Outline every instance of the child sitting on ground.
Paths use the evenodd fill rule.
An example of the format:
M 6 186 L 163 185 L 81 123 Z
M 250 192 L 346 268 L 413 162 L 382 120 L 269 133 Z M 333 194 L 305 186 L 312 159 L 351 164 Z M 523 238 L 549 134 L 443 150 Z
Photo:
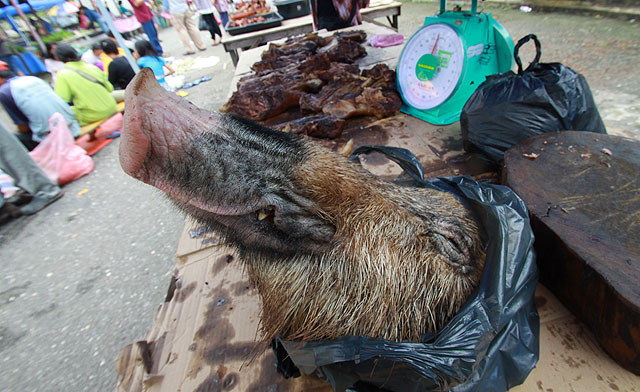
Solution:
M 175 73 L 174 69 L 161 57 L 157 53 L 149 41 L 145 40 L 139 40 L 135 42 L 135 49 L 134 56 L 137 60 L 138 65 L 142 68 L 147 67 L 151 68 L 158 82 L 168 91 L 172 91 L 172 89 L 165 80 L 165 77 Z M 165 74 L 165 67 L 169 71 Z

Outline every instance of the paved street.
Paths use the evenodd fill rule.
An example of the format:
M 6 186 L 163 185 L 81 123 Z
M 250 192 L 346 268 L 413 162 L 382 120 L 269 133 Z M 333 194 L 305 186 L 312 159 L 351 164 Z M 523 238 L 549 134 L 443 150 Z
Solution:
M 184 225 L 184 219 L 158 191 L 127 176 L 120 168 L 117 155 L 119 139 L 94 156 L 95 170 L 90 174 L 64 187 L 65 197 L 34 216 L 20 218 L 0 227 L 0 264 L 4 272 L 0 278 L 0 391 L 113 391 L 116 385 L 115 360 L 122 346 L 144 338 L 166 293 L 175 259 L 176 246 Z M 484 5 L 486 10 L 504 25 L 515 40 L 529 33 L 536 33 L 542 41 L 542 62 L 560 62 L 580 72 L 587 78 L 609 132 L 640 139 L 640 20 L 634 22 L 593 16 L 529 13 L 501 6 Z M 188 89 L 188 99 L 198 106 L 214 111 L 225 102 L 233 72 L 231 61 L 221 45 L 212 48 L 210 36 L 202 32 L 208 49 L 186 59 L 210 58 L 202 62 L 216 65 L 188 72 L 185 77 L 186 82 L 207 75 L 213 79 Z M 438 10 L 436 3 L 404 3 L 399 21 L 401 33 L 407 38 L 421 26 L 425 16 L 432 15 Z M 181 59 L 184 51 L 172 27 L 159 32 L 166 55 Z

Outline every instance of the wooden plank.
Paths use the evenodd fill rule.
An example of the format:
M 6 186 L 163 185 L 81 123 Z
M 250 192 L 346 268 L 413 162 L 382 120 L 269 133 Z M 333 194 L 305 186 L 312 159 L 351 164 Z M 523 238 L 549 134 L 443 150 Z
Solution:
M 398 17 L 401 13 L 401 3 L 394 1 L 389 1 L 391 2 L 376 4 L 370 3 L 370 6 L 366 8 L 360 10 L 361 15 L 363 20 L 371 22 L 378 18 L 386 17 L 392 27 L 397 30 L 398 26 Z
M 341 154 L 347 143 L 352 142 L 352 151 L 362 146 L 379 145 L 392 146 L 407 149 L 415 155 L 423 166 L 425 178 L 458 175 L 468 175 L 483 181 L 496 183 L 500 180 L 494 166 L 490 165 L 480 153 L 463 151 L 460 123 L 444 126 L 434 125 L 402 113 L 379 120 L 371 116 L 348 119 L 341 136 L 333 139 L 323 139 L 313 138 L 311 140 Z M 386 179 L 392 179 L 403 174 L 400 167 L 379 153 L 360 156 L 360 161 L 363 167 L 376 175 Z M 267 120 L 264 125 L 271 126 L 286 121 L 290 113 L 285 113 Z
M 531 214 L 541 279 L 571 311 L 587 325 L 607 352 L 624 367 L 640 375 L 640 153 L 640 141 L 621 137 L 583 132 L 566 131 L 543 134 L 528 139 L 510 149 L 505 155 L 504 183 L 514 189 L 525 202 Z M 535 160 L 522 155 L 532 153 L 539 154 Z
M 94 122 L 81 127 L 80 130 L 79 136 L 82 136 L 88 133 L 89 133 L 93 132 L 97 130 L 101 124 L 108 120 L 110 117 L 109 118 L 97 121 Z M 124 112 L 125 106 L 125 105 L 124 101 L 122 101 L 117 103 L 117 113 L 121 113 Z
M 436 126 L 402 113 L 398 115 L 380 120 L 368 117 L 350 120 L 346 125 L 342 135 L 335 139 L 313 139 L 314 141 L 339 153 L 349 140 L 353 140 L 353 150 L 363 145 L 382 145 L 398 147 L 407 149 L 413 153 L 423 165 L 425 178 L 458 175 L 469 175 L 484 181 L 498 183 L 499 179 L 494 169 L 478 153 L 469 153 L 463 150 L 459 122 L 446 126 Z M 393 162 L 387 159 L 381 153 L 372 153 L 359 157 L 363 167 L 376 175 L 389 180 L 402 174 L 401 168 Z

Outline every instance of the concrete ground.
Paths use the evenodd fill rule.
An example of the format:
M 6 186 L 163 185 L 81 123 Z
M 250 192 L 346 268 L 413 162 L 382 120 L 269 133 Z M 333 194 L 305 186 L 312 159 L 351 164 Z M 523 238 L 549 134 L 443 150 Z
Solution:
M 0 280 L 0 391 L 111 391 L 117 382 L 114 363 L 121 346 L 144 338 L 151 326 L 158 306 L 164 299 L 175 260 L 175 251 L 185 220 L 159 192 L 125 175 L 119 166 L 117 154 L 119 141 L 117 140 L 94 156 L 95 170 L 87 176 L 65 186 L 63 198 L 34 216 L 19 218 L 0 227 L 0 264 L 4 272 Z M 640 58 L 640 30 L 638 22 L 593 16 L 533 12 L 527 13 L 505 6 L 484 4 L 484 12 L 489 12 L 505 26 L 515 40 L 529 33 L 536 33 L 542 42 L 542 62 L 562 62 L 586 76 L 610 132 L 640 139 L 640 73 L 637 65 Z M 187 82 L 206 75 L 213 79 L 186 90 L 189 94 L 186 98 L 202 108 L 214 110 L 225 102 L 233 73 L 232 62 L 221 46 L 212 47 L 210 38 L 203 33 L 208 50 L 186 59 L 202 58 L 202 62 L 215 65 L 185 73 Z M 401 33 L 408 37 L 422 25 L 424 17 L 436 13 L 438 6 L 432 3 L 404 3 L 399 21 Z M 181 59 L 183 51 L 173 27 L 159 32 L 167 55 Z

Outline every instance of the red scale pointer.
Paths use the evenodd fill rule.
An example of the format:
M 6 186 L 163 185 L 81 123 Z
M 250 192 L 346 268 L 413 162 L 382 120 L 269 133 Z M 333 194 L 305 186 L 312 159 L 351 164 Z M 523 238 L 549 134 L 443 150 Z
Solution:
M 439 38 L 440 34 L 438 34 L 437 37 L 436 41 L 433 47 L 431 54 L 435 56 L 435 54 L 438 42 L 439 42 Z

